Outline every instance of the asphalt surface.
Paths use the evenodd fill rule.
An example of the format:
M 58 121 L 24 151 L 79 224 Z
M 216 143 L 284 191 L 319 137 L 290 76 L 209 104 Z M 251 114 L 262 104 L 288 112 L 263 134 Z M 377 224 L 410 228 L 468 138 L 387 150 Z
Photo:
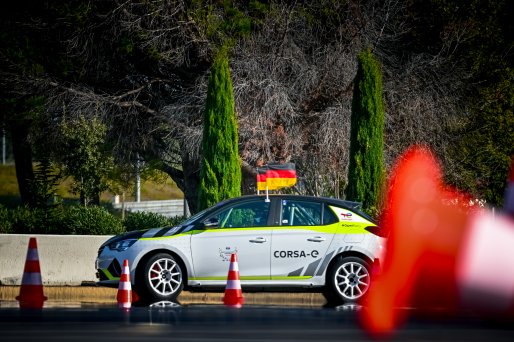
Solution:
M 130 311 L 125 312 L 111 306 L 53 307 L 40 310 L 24 310 L 14 307 L 0 307 L 0 341 L 189 341 L 346 341 L 370 341 L 374 340 L 360 327 L 357 311 L 363 309 L 349 307 L 325 308 L 246 306 L 240 309 L 229 308 L 219 305 L 196 305 L 180 306 L 169 304 L 151 307 L 133 307 Z M 474 317 L 433 318 L 412 318 L 401 328 L 385 340 L 400 341 L 514 341 L 514 324 L 508 321 L 500 322 Z M 415 317 L 415 310 L 409 309 L 410 316 Z

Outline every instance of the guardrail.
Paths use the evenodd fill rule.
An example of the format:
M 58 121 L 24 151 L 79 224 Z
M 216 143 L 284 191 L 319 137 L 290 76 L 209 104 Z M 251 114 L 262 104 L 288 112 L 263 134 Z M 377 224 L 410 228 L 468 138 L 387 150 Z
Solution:
M 187 215 L 187 214 L 184 210 L 185 206 L 183 198 L 179 200 L 166 200 L 152 201 L 130 202 L 123 202 L 113 201 L 113 208 L 122 210 L 124 206 L 125 211 L 136 212 L 151 212 L 163 215 L 164 216 L 171 217 Z

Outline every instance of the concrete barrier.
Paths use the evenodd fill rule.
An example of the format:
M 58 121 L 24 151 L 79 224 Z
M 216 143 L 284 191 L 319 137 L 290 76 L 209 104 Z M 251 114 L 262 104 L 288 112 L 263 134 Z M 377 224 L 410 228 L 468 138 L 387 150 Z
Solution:
M 39 259 L 43 284 L 54 286 L 63 285 L 74 286 L 96 282 L 95 258 L 101 244 L 112 236 L 100 236 L 68 235 L 36 235 L 0 234 L 0 285 L 20 285 L 23 274 L 29 238 L 37 237 Z

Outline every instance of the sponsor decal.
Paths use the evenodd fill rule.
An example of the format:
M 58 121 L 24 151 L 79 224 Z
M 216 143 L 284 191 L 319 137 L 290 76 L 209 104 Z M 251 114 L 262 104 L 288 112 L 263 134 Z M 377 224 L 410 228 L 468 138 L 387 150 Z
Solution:
M 352 212 L 341 212 L 341 219 L 344 220 L 352 220 L 352 216 L 353 216 Z
M 224 262 L 230 262 L 231 256 L 231 254 L 236 253 L 238 252 L 237 247 L 231 248 L 233 247 L 225 247 L 224 249 L 220 248 L 219 249 L 219 255 Z
M 294 250 L 285 251 L 285 250 L 280 251 L 276 250 L 273 254 L 275 258 L 302 258 L 311 257 L 315 258 L 319 256 L 319 252 L 317 250 L 313 250 L 310 252 Z

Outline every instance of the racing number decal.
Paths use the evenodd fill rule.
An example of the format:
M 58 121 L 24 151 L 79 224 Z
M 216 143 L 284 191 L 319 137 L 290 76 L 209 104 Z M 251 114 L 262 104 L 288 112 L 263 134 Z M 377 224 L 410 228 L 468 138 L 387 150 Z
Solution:
M 275 258 L 304 258 L 310 256 L 314 258 L 316 258 L 319 256 L 319 252 L 317 250 L 313 250 L 310 252 L 300 251 L 296 250 L 292 251 L 287 251 L 281 250 L 283 251 L 274 251 L 273 255 L 274 255 Z

